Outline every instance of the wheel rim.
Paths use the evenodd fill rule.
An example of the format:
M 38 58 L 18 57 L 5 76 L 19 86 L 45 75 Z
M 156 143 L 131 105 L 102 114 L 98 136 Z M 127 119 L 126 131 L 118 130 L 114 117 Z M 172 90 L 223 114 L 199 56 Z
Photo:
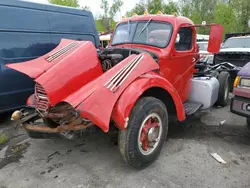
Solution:
M 228 97 L 229 86 L 227 85 L 229 85 L 227 81 L 226 86 L 224 94 L 224 100 L 227 101 Z
M 138 136 L 138 145 L 140 152 L 144 155 L 148 155 L 152 153 L 157 147 L 160 141 L 160 140 L 162 133 L 162 121 L 158 114 L 154 113 L 151 113 L 146 117 L 141 125 Z

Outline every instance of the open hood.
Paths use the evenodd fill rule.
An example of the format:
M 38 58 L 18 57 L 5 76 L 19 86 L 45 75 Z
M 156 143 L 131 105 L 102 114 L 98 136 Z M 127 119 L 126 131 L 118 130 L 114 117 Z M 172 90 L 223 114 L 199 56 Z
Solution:
M 62 39 L 59 45 L 52 51 L 45 55 L 33 60 L 21 63 L 9 64 L 7 66 L 25 74 L 32 78 L 41 85 L 48 95 L 51 104 L 54 105 L 62 100 L 66 97 L 74 92 L 87 83 L 91 81 L 99 76 L 103 73 L 102 70 L 95 47 L 92 42 L 86 41 L 77 41 L 65 39 Z
M 43 74 L 46 71 L 55 65 L 62 59 L 69 54 L 69 52 L 74 50 L 77 47 L 86 43 L 87 42 L 71 41 L 73 40 L 62 39 L 60 43 L 55 49 L 41 57 L 25 62 L 15 63 L 5 65 L 8 67 L 14 69 L 27 75 L 32 78 L 36 78 Z

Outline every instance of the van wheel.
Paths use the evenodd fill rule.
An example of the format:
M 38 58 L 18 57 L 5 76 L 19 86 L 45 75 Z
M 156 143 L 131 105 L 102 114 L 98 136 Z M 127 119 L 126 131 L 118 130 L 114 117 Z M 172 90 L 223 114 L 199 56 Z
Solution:
M 216 102 L 217 107 L 218 106 L 222 106 L 223 107 L 227 105 L 229 100 L 229 92 L 230 76 L 228 72 L 223 71 L 223 72 L 220 73 L 218 77 L 219 85 L 219 91 L 218 98 Z
M 155 98 L 151 97 L 145 97 L 138 100 L 131 113 L 127 129 L 119 131 L 118 139 L 118 143 L 121 155 L 123 159 L 126 163 L 134 168 L 139 169 L 145 168 L 155 161 L 159 155 L 163 147 L 164 142 L 166 139 L 168 128 L 168 115 L 166 107 L 163 102 Z
M 58 125 L 56 122 L 49 118 L 43 118 L 43 122 L 49 127 L 52 128 L 56 128 Z

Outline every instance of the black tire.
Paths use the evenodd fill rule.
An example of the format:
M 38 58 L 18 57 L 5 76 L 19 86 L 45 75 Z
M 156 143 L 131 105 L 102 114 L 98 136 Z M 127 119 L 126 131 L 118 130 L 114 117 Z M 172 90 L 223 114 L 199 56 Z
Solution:
M 43 118 L 43 122 L 49 127 L 52 128 L 56 128 L 58 125 L 56 122 L 49 118 Z
M 229 96 L 230 82 L 230 74 L 227 72 L 224 71 L 222 72 L 218 75 L 219 87 L 219 91 L 218 98 L 216 102 L 217 107 L 218 106 L 222 106 L 223 107 L 227 105 L 229 100 Z
M 250 132 L 250 118 L 247 118 L 247 127 Z
M 164 142 L 165 142 L 168 130 L 168 116 L 167 109 L 163 102 L 155 98 L 151 97 L 145 97 L 138 100 L 131 113 L 130 116 L 127 129 L 119 131 L 118 140 L 118 144 L 121 156 L 125 162 L 127 164 L 131 166 L 136 169 L 142 169 L 148 166 L 156 160 L 160 153 L 163 147 Z M 138 139 L 139 133 L 143 123 L 150 114 L 157 114 L 161 121 L 161 134 L 159 133 L 158 145 L 153 149 L 151 154 L 145 155 L 140 151 L 141 149 L 139 145 Z

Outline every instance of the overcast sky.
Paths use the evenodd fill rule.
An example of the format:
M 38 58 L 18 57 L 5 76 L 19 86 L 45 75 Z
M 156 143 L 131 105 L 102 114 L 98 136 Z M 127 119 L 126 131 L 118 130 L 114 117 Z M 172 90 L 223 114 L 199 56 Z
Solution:
M 90 7 L 91 11 L 92 12 L 94 16 L 96 16 L 102 12 L 102 9 L 101 11 L 100 6 L 101 0 L 79 0 L 80 6 L 86 6 Z M 121 19 L 122 16 L 125 15 L 126 11 L 130 10 L 139 0 L 123 0 L 123 2 L 124 2 L 120 12 L 116 15 L 116 19 Z M 48 0 L 25 0 L 27 1 L 31 1 L 41 3 L 48 3 Z M 112 4 L 113 0 L 109 0 L 110 5 Z

